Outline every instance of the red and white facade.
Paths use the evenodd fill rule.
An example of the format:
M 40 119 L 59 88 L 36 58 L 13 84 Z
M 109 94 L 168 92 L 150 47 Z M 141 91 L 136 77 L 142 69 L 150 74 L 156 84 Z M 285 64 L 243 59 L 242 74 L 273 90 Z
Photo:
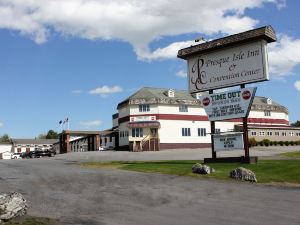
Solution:
M 210 123 L 206 114 L 199 100 L 190 96 L 187 92 L 174 90 L 150 88 L 143 88 L 118 105 L 118 114 L 114 114 L 114 128 L 118 128 L 119 136 L 119 148 L 129 149 L 134 151 L 145 150 L 155 150 L 179 148 L 194 148 L 209 147 L 211 143 L 210 130 Z M 251 138 L 252 131 L 258 128 L 274 128 L 278 127 L 288 130 L 292 128 L 289 125 L 288 110 L 284 107 L 272 102 L 269 98 L 256 97 L 253 104 L 249 115 L 248 122 L 250 127 L 249 132 Z M 242 119 L 232 119 L 234 120 L 217 121 L 216 126 L 217 132 L 223 132 L 234 131 L 235 128 L 242 123 Z M 300 129 L 296 130 L 294 136 L 300 138 Z M 277 140 L 281 138 L 273 136 Z M 264 138 L 272 139 L 269 136 Z

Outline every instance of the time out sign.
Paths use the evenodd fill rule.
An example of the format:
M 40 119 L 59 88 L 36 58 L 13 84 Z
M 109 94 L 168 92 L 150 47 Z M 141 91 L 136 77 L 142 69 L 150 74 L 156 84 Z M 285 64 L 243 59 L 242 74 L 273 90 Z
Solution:
M 266 48 L 267 42 L 264 40 L 257 41 L 229 48 L 215 51 L 195 56 L 188 59 L 188 66 L 189 88 L 190 93 L 195 93 L 204 91 L 217 89 L 234 86 L 242 84 L 251 83 L 262 81 L 269 80 L 267 57 Z
M 216 121 L 221 120 L 238 118 L 247 117 L 249 113 L 256 91 L 256 87 L 252 88 L 246 88 L 238 90 L 209 94 L 201 96 L 200 101 L 201 101 L 206 113 L 208 116 L 209 121 Z

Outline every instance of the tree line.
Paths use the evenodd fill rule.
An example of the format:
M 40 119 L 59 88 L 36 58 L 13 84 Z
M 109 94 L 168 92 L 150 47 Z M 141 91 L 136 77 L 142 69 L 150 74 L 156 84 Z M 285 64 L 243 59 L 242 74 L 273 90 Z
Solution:
M 37 139 L 58 139 L 58 137 L 59 137 L 57 132 L 51 129 L 52 130 L 49 130 L 46 134 L 42 134 L 38 135 Z M 0 143 L 11 143 L 11 137 L 7 134 L 2 134 L 4 135 L 0 136 Z

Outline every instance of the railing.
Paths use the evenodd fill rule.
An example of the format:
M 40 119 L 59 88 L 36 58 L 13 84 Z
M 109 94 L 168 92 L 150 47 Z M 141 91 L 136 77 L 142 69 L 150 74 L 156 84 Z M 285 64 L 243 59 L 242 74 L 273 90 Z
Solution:
M 145 136 L 141 142 L 141 149 L 143 152 L 144 146 L 147 142 L 148 141 L 151 139 L 149 137 L 151 136 L 149 134 Z

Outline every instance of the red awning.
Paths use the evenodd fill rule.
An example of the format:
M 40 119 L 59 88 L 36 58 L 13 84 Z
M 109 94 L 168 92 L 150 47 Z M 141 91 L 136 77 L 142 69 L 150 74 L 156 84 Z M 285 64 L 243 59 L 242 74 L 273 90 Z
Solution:
M 128 123 L 127 127 L 131 128 L 142 127 L 153 127 L 158 128 L 160 127 L 160 123 L 156 121 L 145 121 L 143 122 L 132 122 Z

